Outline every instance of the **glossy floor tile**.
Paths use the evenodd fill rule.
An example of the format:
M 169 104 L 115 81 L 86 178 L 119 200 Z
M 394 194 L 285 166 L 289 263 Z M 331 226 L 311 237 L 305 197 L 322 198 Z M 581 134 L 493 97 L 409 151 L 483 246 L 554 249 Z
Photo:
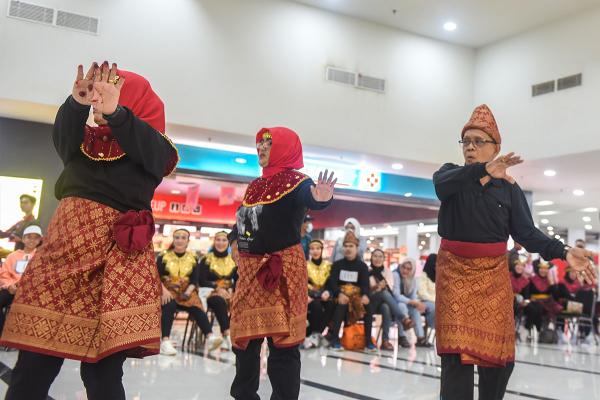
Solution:
M 374 354 L 346 351 L 338 353 L 323 349 L 302 351 L 302 374 L 301 399 L 312 400 L 341 399 L 395 399 L 432 400 L 438 398 L 440 367 L 440 360 L 431 349 L 412 349 Z M 522 343 L 517 345 L 517 361 L 505 399 L 571 400 L 588 399 L 600 399 L 600 348 L 593 345 L 533 345 Z M 228 399 L 229 387 L 234 375 L 234 357 L 232 352 L 217 352 L 201 355 L 181 352 L 176 357 L 156 356 L 141 360 L 128 360 L 125 365 L 124 380 L 128 399 L 137 400 L 167 399 L 172 400 Z M 79 363 L 67 360 L 50 393 L 51 397 L 56 400 L 87 399 L 79 376 Z M 259 393 L 264 400 L 270 397 L 270 387 L 266 373 L 266 365 L 263 361 L 261 387 Z M 10 369 L 16 360 L 18 352 L 0 352 L 0 361 Z M 0 379 L 0 397 L 6 393 L 7 383 Z

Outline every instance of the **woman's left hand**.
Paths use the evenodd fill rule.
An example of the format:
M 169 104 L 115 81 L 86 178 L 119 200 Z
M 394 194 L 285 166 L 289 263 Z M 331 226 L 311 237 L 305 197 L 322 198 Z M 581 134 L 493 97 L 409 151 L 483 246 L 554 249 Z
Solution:
M 579 276 L 583 277 L 586 282 L 590 284 L 594 283 L 595 279 L 597 278 L 597 274 L 595 268 L 593 264 L 589 258 L 594 256 L 593 252 L 583 249 L 575 247 L 568 249 L 566 260 L 571 267 L 577 272 Z
M 328 169 L 323 172 L 319 173 L 318 181 L 316 185 L 311 187 L 312 195 L 315 201 L 320 202 L 325 202 L 330 200 L 333 196 L 334 187 L 337 182 L 337 178 L 333 179 L 334 174 L 333 170 L 328 177 Z
M 100 111 L 105 115 L 109 115 L 115 112 L 117 106 L 119 101 L 120 93 L 122 87 L 125 81 L 124 77 L 117 77 L 117 64 L 113 63 L 111 68 L 108 67 L 108 62 L 101 65 L 101 72 L 94 83 L 94 87 L 95 93 L 92 99 L 92 104 L 94 108 Z

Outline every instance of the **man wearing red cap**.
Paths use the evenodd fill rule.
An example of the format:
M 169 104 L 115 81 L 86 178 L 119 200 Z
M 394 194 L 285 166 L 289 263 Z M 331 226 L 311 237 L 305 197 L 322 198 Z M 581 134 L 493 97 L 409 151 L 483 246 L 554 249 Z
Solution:
M 308 209 L 323 209 L 331 203 L 335 184 L 332 173 L 320 173 L 316 184 L 307 176 L 298 171 L 303 165 L 302 145 L 297 134 L 286 127 L 262 128 L 256 135 L 256 144 L 262 176 L 252 181 L 247 188 L 243 202 L 237 212 L 235 230 L 238 251 L 238 279 L 231 307 L 231 336 L 236 357 L 236 375 L 229 393 L 237 400 L 259 400 L 260 352 L 264 339 L 268 338 L 269 352 L 267 372 L 273 389 L 272 399 L 297 399 L 299 395 L 301 364 L 299 346 L 304 340 L 306 331 L 307 309 L 306 283 L 308 279 L 305 256 L 301 245 L 300 228 Z
M 514 367 L 515 345 L 513 310 L 513 299 L 506 254 L 509 234 L 531 252 L 540 253 L 544 259 L 562 258 L 567 260 L 586 280 L 594 280 L 595 273 L 587 257 L 591 253 L 582 249 L 565 247 L 562 242 L 549 238 L 536 228 L 522 190 L 507 172 L 508 168 L 522 163 L 521 158 L 513 153 L 500 156 L 501 136 L 492 112 L 485 104 L 475 109 L 471 118 L 462 130 L 461 141 L 465 165 L 445 164 L 433 176 L 436 193 L 441 202 L 439 214 L 438 231 L 442 239 L 437 261 L 436 290 L 436 336 L 438 352 L 442 359 L 441 388 L 441 400 L 473 400 L 474 379 L 473 366 L 477 364 L 479 375 L 479 399 L 498 400 L 503 398 L 509 378 Z
M 55 186 L 55 193 L 60 202 L 51 222 L 43 245 L 36 253 L 22 277 L 2 335 L 2 345 L 20 349 L 6 399 L 44 400 L 52 383 L 60 371 L 64 358 L 82 360 L 80 372 L 89 399 L 125 399 L 122 377 L 122 366 L 127 356 L 140 357 L 158 353 L 160 341 L 160 282 L 155 264 L 151 240 L 154 232 L 150 203 L 156 187 L 174 168 L 178 160 L 177 151 L 164 134 L 165 121 L 163 104 L 146 79 L 131 72 L 118 70 L 114 63 L 111 69 L 106 61 L 101 67 L 94 63 L 85 76 L 80 65 L 72 93 L 59 109 L 54 126 L 53 139 L 56 150 L 63 162 L 64 169 Z M 86 125 L 91 105 L 97 126 Z

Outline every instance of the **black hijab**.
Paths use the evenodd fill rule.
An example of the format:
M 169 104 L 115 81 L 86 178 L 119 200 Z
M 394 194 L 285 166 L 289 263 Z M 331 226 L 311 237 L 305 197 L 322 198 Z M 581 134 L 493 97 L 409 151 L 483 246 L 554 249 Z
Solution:
M 437 254 L 433 253 L 428 256 L 428 257 L 424 266 L 423 272 L 425 273 L 432 282 L 435 282 L 436 270 L 436 266 Z

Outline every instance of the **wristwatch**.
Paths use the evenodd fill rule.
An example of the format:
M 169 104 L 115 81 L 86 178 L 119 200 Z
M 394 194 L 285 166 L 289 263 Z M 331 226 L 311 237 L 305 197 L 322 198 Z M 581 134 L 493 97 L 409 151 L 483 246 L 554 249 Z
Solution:
M 118 104 L 114 112 L 110 114 L 103 114 L 103 118 L 107 120 L 108 121 L 114 120 L 122 111 L 124 109 L 119 105 Z

